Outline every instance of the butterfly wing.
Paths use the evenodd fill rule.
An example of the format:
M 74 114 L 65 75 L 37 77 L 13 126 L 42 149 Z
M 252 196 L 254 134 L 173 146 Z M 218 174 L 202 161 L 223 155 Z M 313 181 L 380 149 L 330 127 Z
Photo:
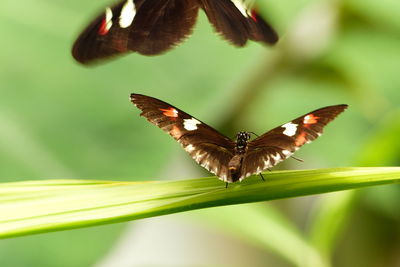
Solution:
M 124 54 L 130 51 L 146 55 L 156 55 L 164 52 L 179 44 L 191 33 L 197 18 L 199 6 L 203 8 L 209 20 L 214 26 L 218 33 L 237 46 L 244 46 L 248 39 L 274 45 L 278 41 L 278 36 L 271 26 L 242 0 L 124 0 L 111 7 L 107 7 L 105 11 L 100 15 L 79 35 L 72 48 L 72 55 L 77 61 L 83 64 L 90 64 L 97 60 Z
M 259 173 L 268 168 L 276 165 L 290 156 L 303 145 L 312 141 L 321 135 L 325 126 L 347 108 L 347 105 L 336 105 L 322 108 L 306 114 L 292 121 L 275 128 L 248 143 L 248 149 L 242 163 L 242 174 L 239 180 L 241 180 L 253 174 Z
M 197 0 L 124 0 L 111 7 L 106 8 L 105 12 L 97 17 L 80 35 L 75 42 L 72 51 L 73 57 L 79 62 L 83 64 L 89 64 L 98 59 L 108 58 L 131 51 L 146 55 L 155 55 L 164 52 L 183 41 L 191 32 L 196 21 L 199 7 Z
M 169 104 L 158 99 L 138 94 L 131 94 L 131 102 L 143 112 L 140 115 L 144 117 L 149 121 L 171 135 L 175 140 L 179 142 L 195 161 L 208 170 L 216 175 L 222 180 L 227 181 L 229 172 L 228 167 L 229 160 L 233 157 L 235 144 L 232 140 L 221 134 L 216 130 L 179 109 Z
M 216 31 L 233 44 L 237 46 L 244 46 L 248 40 L 258 41 L 267 44 L 275 44 L 278 40 L 278 35 L 270 25 L 244 0 L 199 0 L 201 5 L 207 16 L 210 22 L 215 28 Z

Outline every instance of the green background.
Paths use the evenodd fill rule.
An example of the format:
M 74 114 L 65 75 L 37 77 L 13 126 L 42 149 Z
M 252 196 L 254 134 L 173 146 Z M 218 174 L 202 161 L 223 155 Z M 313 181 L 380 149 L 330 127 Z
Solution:
M 327 105 L 346 103 L 351 107 L 328 127 L 321 138 L 295 153 L 304 163 L 289 159 L 275 169 L 291 169 L 345 166 L 394 166 L 400 163 L 400 23 L 398 17 L 400 2 L 396 0 L 300 1 L 258 1 L 261 13 L 276 27 L 282 39 L 276 47 L 265 47 L 254 42 L 241 49 L 233 47 L 216 35 L 202 11 L 192 36 L 177 48 L 161 56 L 149 57 L 133 54 L 90 68 L 76 64 L 70 54 L 72 44 L 81 28 L 109 2 L 29 0 L 21 2 L 3 0 L 0 16 L 2 32 L 0 46 L 0 178 L 2 182 L 38 179 L 69 178 L 123 180 L 153 180 L 201 177 L 207 174 L 191 160 L 173 140 L 138 115 L 139 111 L 133 107 L 128 98 L 132 92 L 154 96 L 175 105 L 232 137 L 241 129 L 262 133 L 309 111 Z M 285 257 L 285 239 L 289 244 L 291 239 L 284 235 L 278 236 L 282 246 L 271 250 L 271 245 L 258 242 L 255 234 L 247 234 L 242 225 L 232 226 L 229 222 L 244 219 L 246 226 L 263 227 L 264 217 L 248 221 L 239 211 L 246 207 L 262 214 L 268 211 L 268 219 L 286 229 L 292 229 L 323 256 L 326 266 L 397 266 L 400 261 L 399 208 L 400 192 L 398 186 L 387 186 L 344 193 L 271 202 L 263 205 L 222 208 L 172 215 L 194 228 L 206 228 L 206 237 L 236 244 L 236 249 L 244 247 L 242 258 L 255 266 L 264 266 L 267 261 L 279 266 L 291 266 L 292 262 Z M 0 241 L 0 266 L 86 266 L 99 265 L 131 226 L 118 224 L 4 240 Z M 203 265 L 232 266 L 231 262 L 212 250 L 208 251 L 211 259 L 204 259 Z M 202 239 L 198 245 L 206 251 L 209 245 Z M 186 234 L 188 246 L 197 240 Z M 173 247 L 174 240 L 163 240 Z M 186 255 L 189 263 L 194 256 Z

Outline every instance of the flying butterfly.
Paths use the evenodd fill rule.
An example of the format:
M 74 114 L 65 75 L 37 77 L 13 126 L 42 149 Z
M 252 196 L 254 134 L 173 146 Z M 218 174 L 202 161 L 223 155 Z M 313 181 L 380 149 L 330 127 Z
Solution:
M 83 64 L 90 64 L 100 59 L 104 59 L 126 53 L 130 51 L 146 55 L 156 55 L 164 52 L 176 46 L 191 34 L 198 15 L 199 7 L 204 10 L 210 22 L 218 33 L 235 46 L 244 46 L 249 39 L 267 44 L 275 44 L 279 39 L 274 29 L 256 12 L 249 0 L 124 0 L 112 6 L 107 8 L 82 32 L 73 45 L 72 54 L 77 61 Z
M 263 179 L 261 172 L 275 165 L 291 156 L 301 146 L 314 140 L 321 135 L 325 126 L 348 107 L 344 104 L 324 107 L 308 113 L 289 122 L 275 128 L 252 140 L 250 132 L 239 132 L 236 136 L 236 140 L 232 140 L 206 124 L 177 108 L 156 98 L 138 94 L 131 94 L 130 98 L 132 103 L 142 111 L 140 115 L 145 117 L 149 121 L 171 135 L 175 140 L 179 142 L 195 161 L 210 172 L 214 174 L 227 184 L 242 180 L 254 174 L 260 174 Z

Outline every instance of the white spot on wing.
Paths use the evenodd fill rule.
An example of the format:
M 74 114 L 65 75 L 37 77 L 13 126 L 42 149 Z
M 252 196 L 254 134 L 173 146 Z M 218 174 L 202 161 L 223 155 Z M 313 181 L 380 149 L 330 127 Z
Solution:
M 306 115 L 303 120 L 303 122 L 304 124 L 308 124 L 311 117 L 310 115 Z
M 264 161 L 264 168 L 272 167 L 270 165 L 270 162 L 269 157 L 268 159 Z
M 105 30 L 107 33 L 112 26 L 112 20 L 113 14 L 111 8 L 107 7 L 105 11 L 105 20 L 106 24 L 105 26 Z
M 195 150 L 195 147 L 192 145 L 190 144 L 186 146 L 185 149 L 186 151 L 190 153 L 191 152 Z
M 292 154 L 289 150 L 282 150 L 282 153 L 286 156 L 288 156 Z
M 274 160 L 275 164 L 281 161 L 281 157 L 279 153 L 275 154 L 277 155 L 271 155 L 271 156 Z
M 201 122 L 193 118 L 189 119 L 184 119 L 184 128 L 189 131 L 192 131 L 198 129 L 197 124 L 201 124 Z
M 200 165 L 208 170 L 209 170 L 209 162 L 205 161 L 207 162 L 205 162 Z
M 242 14 L 243 16 L 248 17 L 249 17 L 249 15 L 247 11 L 245 3 L 244 4 L 243 0 L 231 0 L 232 2 L 236 7 Z
M 119 24 L 121 28 L 126 28 L 130 26 L 136 14 L 136 10 L 135 5 L 133 2 L 133 0 L 127 0 L 123 6 L 121 12 L 119 19 Z
M 199 151 L 194 155 L 194 159 L 198 162 L 200 162 L 203 157 L 203 153 L 202 155 L 201 151 Z
M 283 135 L 284 134 L 288 136 L 294 136 L 296 134 L 297 128 L 298 125 L 291 122 L 287 123 L 281 126 L 282 127 L 286 129 L 283 131 Z

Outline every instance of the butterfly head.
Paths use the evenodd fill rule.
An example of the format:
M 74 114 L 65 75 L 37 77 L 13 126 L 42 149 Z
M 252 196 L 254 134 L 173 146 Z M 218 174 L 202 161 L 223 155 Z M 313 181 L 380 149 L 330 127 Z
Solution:
M 247 145 L 247 142 L 250 140 L 251 136 L 249 132 L 240 131 L 242 132 L 238 132 L 236 136 L 236 148 L 239 153 L 244 153 L 245 149 Z

